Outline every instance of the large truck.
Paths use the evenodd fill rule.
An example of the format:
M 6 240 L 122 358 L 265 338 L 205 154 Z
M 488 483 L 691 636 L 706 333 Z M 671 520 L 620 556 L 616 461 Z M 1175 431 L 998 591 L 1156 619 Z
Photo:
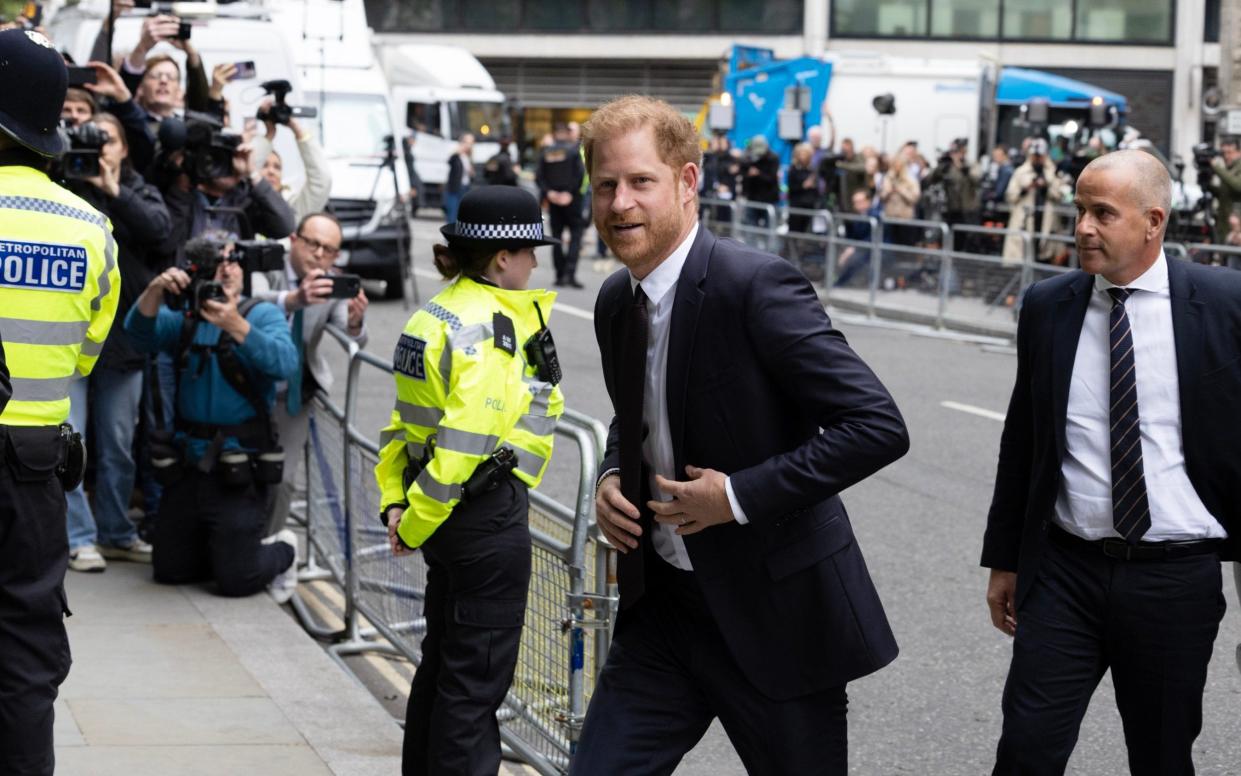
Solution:
M 500 139 L 512 133 L 504 94 L 497 90 L 493 79 L 480 62 L 468 51 L 458 47 L 428 44 L 377 45 L 377 51 L 389 83 L 396 109 L 413 141 L 413 164 L 423 184 L 421 205 L 439 204 L 448 174 L 448 160 L 455 150 L 460 136 L 467 132 L 475 136 L 472 159 L 479 167 L 498 152 Z
M 1117 131 L 1124 123 L 1128 102 L 1120 95 L 1073 79 L 1024 68 L 1001 68 L 988 60 L 907 58 L 869 52 L 828 52 L 821 56 L 777 61 L 769 49 L 734 46 L 726 62 L 719 101 L 732 107 L 732 124 L 727 134 L 738 148 L 760 133 L 787 164 L 792 147 L 810 126 L 824 123 L 821 109 L 825 99 L 833 117 L 837 138 L 852 138 L 856 147 L 870 145 L 890 153 L 906 141 L 914 141 L 928 158 L 947 149 L 954 139 L 966 138 L 972 158 L 998 142 L 1016 146 L 1036 122 L 1054 138 L 1071 135 L 1072 145 L 1084 141 L 1083 134 L 1091 124 L 1091 106 L 1101 105 L 1110 131 Z M 1042 101 L 1047 109 L 1047 118 L 1031 121 L 1030 105 Z
M 296 60 L 297 75 L 308 105 L 317 107 L 317 118 L 305 121 L 314 128 L 328 159 L 333 182 L 328 208 L 341 222 L 344 240 L 339 263 L 360 276 L 383 280 L 387 297 L 398 297 L 404 293 L 403 275 L 412 245 L 408 204 L 403 198 L 411 187 L 400 144 L 402 117 L 396 112 L 387 80 L 375 53 L 361 0 L 278 0 L 272 3 L 274 16 Z

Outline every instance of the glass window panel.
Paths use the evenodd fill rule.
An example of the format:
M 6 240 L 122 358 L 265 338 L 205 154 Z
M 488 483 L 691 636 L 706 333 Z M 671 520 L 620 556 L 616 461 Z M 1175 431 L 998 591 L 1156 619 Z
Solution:
M 927 0 L 837 0 L 833 5 L 835 20 L 835 34 L 849 36 L 910 37 L 927 35 Z
M 449 26 L 456 29 L 477 30 L 515 30 L 520 23 L 520 3 L 501 0 L 458 0 L 448 4 L 455 8 L 460 7 L 460 17 L 450 19 Z
M 400 3 L 389 0 L 363 0 L 369 25 L 380 31 L 438 31 L 444 29 L 445 17 L 442 0 L 404 0 Z
M 659 30 L 680 31 L 709 31 L 717 28 L 714 0 L 680 0 L 676 2 L 666 2 L 662 0 L 656 0 L 653 11 L 654 27 Z
M 719 28 L 725 31 L 748 31 L 772 33 L 801 33 L 803 29 L 803 0 L 719 0 Z
M 1072 29 L 1072 0 L 1005 0 L 1002 35 L 1009 39 L 1069 39 Z
M 1172 7 L 1169 0 L 1091 0 L 1078 3 L 1076 38 L 1080 40 L 1113 41 L 1171 42 Z
M 932 0 L 931 35 L 939 37 L 968 38 L 994 38 L 999 36 L 999 0 Z
M 527 29 L 552 30 L 579 30 L 584 28 L 583 4 L 578 0 L 526 0 L 524 4 L 524 19 L 523 27 Z
M 1219 42 L 1220 38 L 1220 27 L 1221 7 L 1220 0 L 1206 0 L 1205 9 L 1204 38 L 1204 42 Z
M 590 0 L 588 5 L 589 29 L 594 32 L 633 30 L 649 30 L 651 26 L 651 5 L 649 0 L 631 0 L 622 3 L 615 0 Z

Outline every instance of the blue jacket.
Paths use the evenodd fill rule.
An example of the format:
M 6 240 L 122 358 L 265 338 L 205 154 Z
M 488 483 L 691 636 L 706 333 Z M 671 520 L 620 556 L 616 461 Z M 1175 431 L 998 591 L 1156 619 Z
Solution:
M 298 352 L 291 338 L 286 320 L 275 305 L 261 301 L 246 316 L 252 327 L 243 344 L 234 344 L 234 351 L 269 409 L 273 406 L 277 382 L 290 379 L 299 367 Z M 185 368 L 179 376 L 179 387 L 176 399 L 177 417 L 187 422 L 226 425 L 237 424 L 254 418 L 256 413 L 247 399 L 231 387 L 222 374 L 214 352 L 202 353 L 191 351 Z M 162 306 L 155 317 L 144 317 L 135 304 L 125 318 L 125 328 L 138 348 L 150 352 L 161 350 L 175 355 L 181 336 L 183 314 Z M 212 346 L 218 343 L 223 330 L 205 321 L 200 321 L 192 341 L 196 345 Z M 190 456 L 196 459 L 206 447 L 206 441 L 194 439 L 188 444 Z M 225 444 L 226 449 L 241 446 L 231 437 Z M 203 358 L 208 359 L 205 366 L 200 364 Z

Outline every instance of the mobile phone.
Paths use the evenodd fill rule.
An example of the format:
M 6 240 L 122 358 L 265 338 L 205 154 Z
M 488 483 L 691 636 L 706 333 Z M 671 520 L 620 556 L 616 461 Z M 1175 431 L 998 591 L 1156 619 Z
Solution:
M 360 276 L 351 274 L 337 274 L 329 276 L 332 282 L 332 290 L 328 298 L 345 299 L 351 299 L 357 296 L 361 289 L 361 280 Z
M 236 72 L 229 80 L 244 80 L 256 78 L 256 69 L 254 61 L 242 61 L 234 63 Z
M 68 87 L 80 87 L 86 84 L 93 84 L 97 83 L 97 74 L 94 68 L 90 67 L 71 66 L 67 67 L 68 75 Z
M 178 31 L 175 38 L 179 40 L 188 40 L 191 38 L 192 30 L 192 26 L 190 22 L 182 21 L 179 24 Z

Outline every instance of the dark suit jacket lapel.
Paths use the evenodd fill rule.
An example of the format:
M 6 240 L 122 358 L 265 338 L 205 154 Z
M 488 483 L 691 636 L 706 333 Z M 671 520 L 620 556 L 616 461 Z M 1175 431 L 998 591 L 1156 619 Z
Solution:
M 1186 408 L 1194 405 L 1193 392 L 1198 382 L 1196 378 L 1203 373 L 1203 353 L 1205 333 L 1203 329 L 1203 303 L 1195 298 L 1196 289 L 1184 265 L 1181 260 L 1168 259 L 1169 289 L 1181 408 L 1182 430 L 1182 445 L 1185 450 L 1191 449 L 1191 438 L 1196 430 L 1191 423 L 1199 416 L 1193 411 L 1186 412 Z
M 716 239 L 701 223 L 677 283 L 670 325 L 669 346 L 665 376 L 666 400 L 676 466 L 676 477 L 681 480 L 685 463 L 682 459 L 688 366 L 693 347 L 698 319 L 702 305 L 703 293 L 701 286 L 707 274 L 710 254 Z
M 611 384 L 608 388 L 613 389 L 616 384 L 616 380 L 621 379 L 621 361 L 623 357 L 626 322 L 625 313 L 633 303 L 633 295 L 630 280 L 626 277 L 622 286 L 618 291 L 609 316 L 608 327 L 608 353 L 604 354 L 608 362 L 605 368 L 611 374 Z
M 1066 445 L 1065 432 L 1068 399 L 1074 362 L 1083 323 L 1090 299 L 1094 281 L 1093 276 L 1080 272 L 1056 302 L 1053 314 L 1052 358 L 1051 365 L 1053 426 L 1055 430 L 1058 461 L 1062 460 Z

